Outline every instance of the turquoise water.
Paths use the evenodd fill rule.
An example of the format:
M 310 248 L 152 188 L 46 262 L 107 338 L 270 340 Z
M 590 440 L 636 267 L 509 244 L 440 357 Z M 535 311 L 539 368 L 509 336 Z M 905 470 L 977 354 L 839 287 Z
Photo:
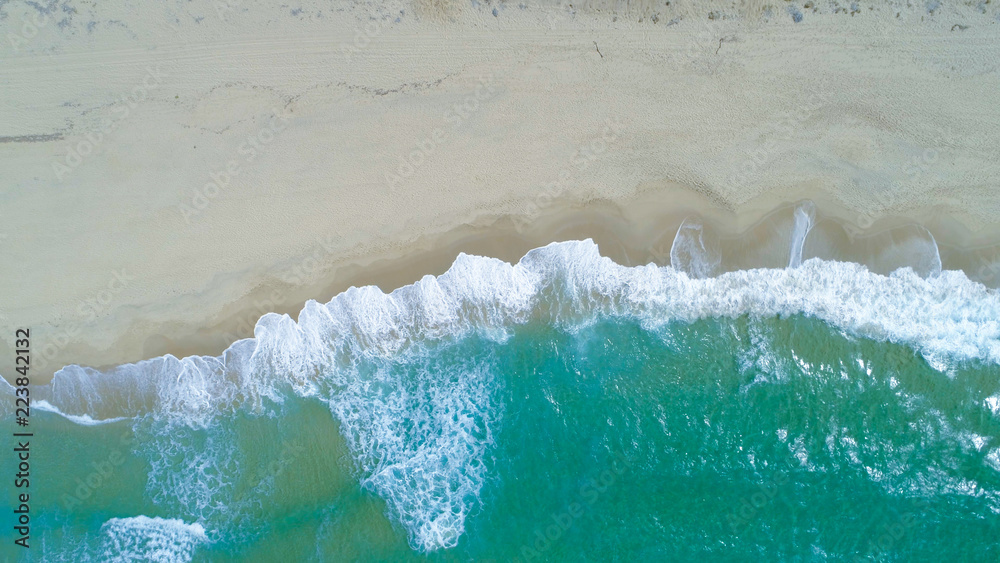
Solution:
M 1000 561 L 1000 348 L 997 295 L 951 272 L 926 281 L 907 272 L 878 277 L 855 265 L 810 261 L 796 269 L 733 273 L 711 280 L 692 280 L 668 268 L 622 268 L 602 258 L 586 243 L 565 243 L 536 251 L 515 267 L 480 258 L 462 257 L 449 273 L 388 296 L 367 287 L 306 308 L 297 322 L 272 315 L 260 320 L 255 340 L 240 341 L 221 358 L 161 359 L 101 372 L 67 367 L 51 385 L 37 388 L 33 417 L 32 548 L 11 550 L 13 538 L 5 526 L 3 555 L 20 561 L 730 561 L 763 560 Z M 13 472 L 8 455 L 0 471 Z

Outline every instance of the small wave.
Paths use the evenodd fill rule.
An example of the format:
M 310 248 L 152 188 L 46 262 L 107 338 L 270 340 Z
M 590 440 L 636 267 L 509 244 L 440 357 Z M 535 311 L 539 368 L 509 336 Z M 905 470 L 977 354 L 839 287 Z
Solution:
M 127 417 L 118 417 L 100 420 L 96 420 L 87 414 L 77 415 L 73 415 L 64 413 L 47 401 L 43 400 L 33 401 L 32 406 L 36 409 L 56 414 L 65 418 L 79 425 L 91 426 L 107 424 L 125 420 L 127 420 Z
M 789 254 L 789 260 L 788 267 L 792 268 L 797 267 L 802 263 L 803 251 L 806 239 L 815 221 L 815 205 L 811 202 L 804 202 L 795 207 L 794 214 L 794 223 Z
M 204 528 L 198 523 L 188 524 L 178 519 L 151 518 L 141 515 L 127 518 L 113 518 L 105 522 L 101 529 L 104 540 L 100 560 L 115 563 L 121 562 L 146 561 L 158 563 L 184 563 L 192 560 L 195 548 L 207 540 Z
M 717 242 L 709 238 L 702 223 L 694 219 L 686 218 L 679 227 L 671 247 L 670 254 L 671 265 L 678 270 L 686 272 L 693 278 L 707 278 L 716 274 L 721 262 L 721 255 Z

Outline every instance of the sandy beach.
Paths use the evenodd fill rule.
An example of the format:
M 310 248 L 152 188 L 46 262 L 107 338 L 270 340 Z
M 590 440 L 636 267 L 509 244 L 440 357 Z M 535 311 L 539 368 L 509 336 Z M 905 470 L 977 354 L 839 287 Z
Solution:
M 238 1 L 157 5 L 0 4 L 0 253 L 7 272 L 0 280 L 0 373 L 11 378 L 14 329 L 30 327 L 35 345 L 34 376 L 39 384 L 64 365 L 106 366 L 163 355 L 218 354 L 236 339 L 252 336 L 253 322 L 268 311 L 296 315 L 308 299 L 324 301 L 351 286 L 375 284 L 386 291 L 446 270 L 460 251 L 515 261 L 528 250 L 553 241 L 593 237 L 604 254 L 625 265 L 670 264 L 670 244 L 685 218 L 696 216 L 718 241 L 719 269 L 783 267 L 795 205 L 813 201 L 817 239 L 804 254 L 862 262 L 875 270 L 919 263 L 936 247 L 943 269 L 957 269 L 992 288 L 1000 286 L 1000 78 L 1000 12 L 995 4 L 826 2 L 613 4 L 464 3 L 419 1 L 394 4 L 343 2 L 264 7 Z

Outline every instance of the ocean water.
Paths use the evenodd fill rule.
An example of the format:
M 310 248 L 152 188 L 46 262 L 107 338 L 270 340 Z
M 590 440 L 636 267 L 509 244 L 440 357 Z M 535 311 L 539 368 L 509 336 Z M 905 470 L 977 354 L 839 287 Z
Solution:
M 32 392 L 32 548 L 14 548 L 11 527 L 3 525 L 1 554 L 11 561 L 937 561 L 1000 561 L 1000 296 L 957 271 L 924 277 L 904 268 L 885 277 L 853 263 L 807 259 L 789 268 L 736 271 L 701 280 L 669 267 L 622 267 L 601 256 L 593 242 L 557 243 L 531 252 L 517 265 L 462 254 L 449 271 L 386 295 L 374 288 L 353 288 L 326 304 L 308 303 L 297 320 L 271 314 L 259 320 L 254 338 L 237 342 L 220 357 L 159 358 L 102 372 L 70 365 Z M 0 415 L 13 428 L 9 387 L 4 389 Z M 4 476 L 14 473 L 10 455 L 0 457 Z M 12 497 L 5 495 L 0 509 L 10 517 Z

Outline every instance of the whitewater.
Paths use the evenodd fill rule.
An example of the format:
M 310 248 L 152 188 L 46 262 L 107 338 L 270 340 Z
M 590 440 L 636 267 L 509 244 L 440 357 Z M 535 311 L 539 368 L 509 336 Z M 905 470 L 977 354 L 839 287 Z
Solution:
M 849 336 L 910 347 L 945 377 L 954 377 L 955 367 L 972 362 L 1000 365 L 1000 296 L 956 270 L 923 277 L 906 267 L 884 277 L 861 265 L 814 258 L 802 261 L 800 232 L 788 268 L 733 271 L 710 277 L 668 266 L 624 267 L 601 255 L 591 240 L 553 243 L 529 252 L 516 264 L 461 253 L 447 272 L 385 294 L 374 286 L 352 288 L 324 304 L 309 300 L 295 320 L 286 315 L 266 314 L 257 322 L 253 338 L 236 342 L 220 355 L 179 358 L 168 355 L 103 371 L 70 364 L 57 372 L 50 384 L 32 387 L 34 408 L 59 415 L 75 425 L 99 428 L 115 425 L 142 429 L 149 468 L 147 493 L 163 506 L 186 507 L 189 521 L 140 515 L 106 520 L 98 530 L 104 555 L 144 549 L 151 561 L 188 561 L 199 544 L 223 541 L 225 535 L 209 525 L 233 509 L 217 496 L 230 487 L 215 466 L 223 464 L 227 420 L 241 412 L 266 419 L 282 416 L 283 405 L 293 397 L 315 399 L 328 407 L 351 453 L 353 470 L 363 488 L 384 499 L 389 516 L 405 529 L 411 549 L 422 554 L 455 547 L 467 532 L 467 520 L 487 502 L 481 492 L 489 478 L 486 460 L 496 448 L 497 431 L 508 415 L 498 398 L 504 384 L 490 353 L 450 355 L 441 351 L 471 338 L 502 346 L 519 327 L 535 324 L 573 333 L 609 321 L 634 323 L 649 332 L 706 319 L 763 319 L 802 316 L 818 320 Z M 211 432 L 201 445 L 179 445 L 177 435 L 194 435 Z M 4 419 L 14 401 L 3 398 Z

